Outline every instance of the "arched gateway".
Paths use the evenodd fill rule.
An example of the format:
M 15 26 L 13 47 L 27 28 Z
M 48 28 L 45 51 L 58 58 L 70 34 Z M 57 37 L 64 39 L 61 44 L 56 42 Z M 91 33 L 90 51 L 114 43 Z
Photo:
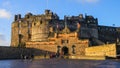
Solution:
M 68 55 L 69 51 L 68 47 L 64 46 L 63 48 L 62 46 L 62 51 L 63 55 Z

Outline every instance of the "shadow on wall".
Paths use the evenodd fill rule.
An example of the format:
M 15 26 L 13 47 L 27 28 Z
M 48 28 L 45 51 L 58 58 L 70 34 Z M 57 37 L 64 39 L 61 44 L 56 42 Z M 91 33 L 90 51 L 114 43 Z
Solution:
M 49 54 L 53 53 L 51 52 L 50 52 L 42 50 L 31 48 L 24 48 L 12 47 L 0 46 L 0 53 L 1 51 L 0 55 L 0 59 L 20 59 L 24 56 L 30 57 L 33 56 L 38 56 L 43 55 L 47 52 Z

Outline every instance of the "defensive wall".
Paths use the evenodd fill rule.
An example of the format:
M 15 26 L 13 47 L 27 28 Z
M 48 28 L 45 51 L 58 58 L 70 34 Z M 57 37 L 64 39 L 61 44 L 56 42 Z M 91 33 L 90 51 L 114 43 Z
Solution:
M 45 51 L 32 48 L 24 48 L 12 47 L 0 46 L 0 53 L 1 51 L 0 55 L 0 59 L 18 59 L 25 58 L 22 56 L 25 56 L 29 58 L 32 56 L 30 55 L 37 56 L 41 56 L 42 54 L 42 56 L 47 52 Z M 47 53 L 52 53 L 50 52 L 49 52 Z
M 88 56 L 94 56 L 92 57 L 97 56 L 105 56 L 115 58 L 117 58 L 118 48 L 116 48 L 120 45 L 112 44 L 107 44 L 105 45 L 96 46 L 92 47 L 89 47 L 85 49 L 85 55 Z M 119 50 L 120 50 L 120 49 L 119 48 Z
M 0 59 L 20 59 L 21 57 L 21 55 L 28 56 L 28 57 L 32 55 L 34 55 L 34 57 L 41 56 L 42 56 L 46 53 L 48 53 L 48 55 L 49 55 L 54 52 L 54 54 L 56 50 L 57 52 L 57 49 L 55 45 L 51 45 L 47 46 L 49 45 L 44 45 L 44 48 L 43 46 L 39 46 L 38 48 L 37 44 L 36 47 L 34 44 L 34 49 L 32 45 L 32 48 L 23 48 L 13 47 L 9 47 L 1 46 L 0 49 L 0 53 L 1 51 L 0 55 Z M 104 60 L 102 59 L 106 59 L 105 56 L 107 57 L 118 58 L 120 53 L 120 45 L 112 44 L 108 44 L 106 45 L 97 46 L 91 47 L 86 47 L 85 50 L 85 55 L 83 56 L 78 55 L 74 56 L 76 55 L 72 55 L 68 58 L 73 59 L 92 59 L 92 60 L 96 59 L 100 60 L 100 59 Z M 76 50 L 78 50 L 82 49 L 79 47 L 80 48 Z M 51 46 L 53 47 L 50 47 Z M 36 49 L 37 48 L 39 49 Z
M 80 40 L 76 43 L 74 43 L 74 48 L 73 46 L 73 44 L 72 46 L 69 42 L 67 45 L 60 45 L 59 43 L 51 42 L 26 42 L 26 48 L 33 48 L 43 50 L 57 53 L 58 49 L 60 53 L 62 53 L 62 49 L 65 47 L 66 47 L 69 55 L 85 55 L 85 48 L 89 47 L 88 46 L 88 40 Z M 58 39 L 58 41 L 59 41 L 59 40 Z M 61 42 L 61 41 L 60 40 L 60 42 Z M 79 41 L 80 41 L 80 42 L 79 43 Z M 66 50 L 66 49 L 65 48 L 65 50 Z M 74 52 L 74 53 L 73 54 L 73 52 Z

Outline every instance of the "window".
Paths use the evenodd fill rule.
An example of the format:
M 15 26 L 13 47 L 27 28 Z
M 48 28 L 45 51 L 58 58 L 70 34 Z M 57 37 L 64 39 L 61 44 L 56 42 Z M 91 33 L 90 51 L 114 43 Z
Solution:
M 63 40 L 61 40 L 62 45 L 64 43 L 66 42 Z
M 61 40 L 62 45 L 64 43 L 69 43 L 69 40 Z
M 32 39 L 31 38 L 31 34 L 28 34 L 28 40 Z
M 42 21 L 40 21 L 40 24 L 42 24 Z
M 34 27 L 36 24 L 37 23 L 34 23 Z
M 69 40 L 65 40 L 67 41 L 68 44 L 69 42 Z
M 72 45 L 72 53 L 75 54 L 75 45 Z
M 89 23 L 90 23 L 89 19 L 88 22 Z

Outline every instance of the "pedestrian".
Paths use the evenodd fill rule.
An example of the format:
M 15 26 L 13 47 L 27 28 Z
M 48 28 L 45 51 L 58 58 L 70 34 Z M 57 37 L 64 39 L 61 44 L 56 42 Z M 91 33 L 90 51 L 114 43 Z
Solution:
M 44 58 L 46 58 L 46 53 L 44 53 Z

